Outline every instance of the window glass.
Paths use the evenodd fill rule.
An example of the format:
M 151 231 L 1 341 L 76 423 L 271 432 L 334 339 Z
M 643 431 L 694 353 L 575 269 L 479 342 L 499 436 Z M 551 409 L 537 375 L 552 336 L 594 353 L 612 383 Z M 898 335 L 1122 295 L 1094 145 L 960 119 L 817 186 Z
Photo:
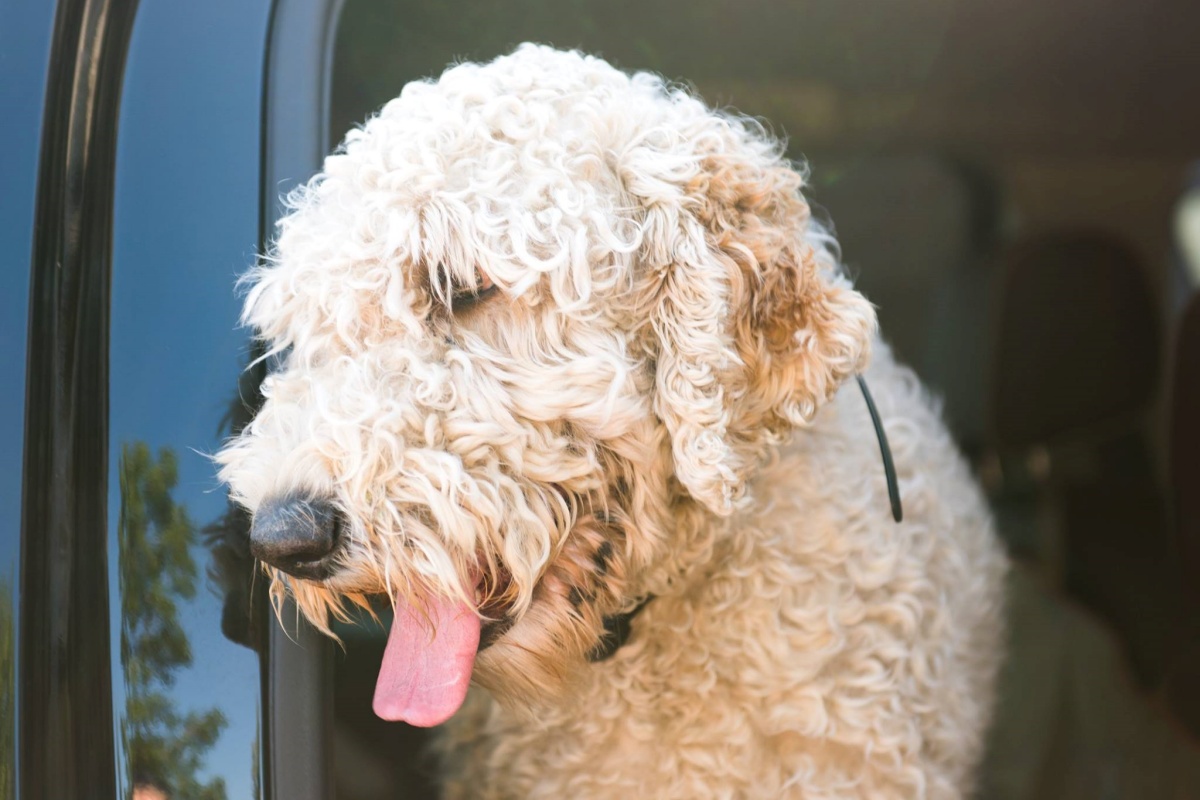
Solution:
M 242 537 L 225 535 L 244 521 L 229 509 L 208 456 L 247 414 L 238 389 L 249 345 L 240 329 L 233 279 L 253 262 L 258 236 L 261 78 L 268 3 L 220 0 L 193 4 L 142 2 L 134 29 L 123 92 L 115 204 L 111 329 L 109 546 L 113 643 L 114 702 L 123 796 L 218 799 L 260 797 L 260 669 L 251 586 L 253 568 Z

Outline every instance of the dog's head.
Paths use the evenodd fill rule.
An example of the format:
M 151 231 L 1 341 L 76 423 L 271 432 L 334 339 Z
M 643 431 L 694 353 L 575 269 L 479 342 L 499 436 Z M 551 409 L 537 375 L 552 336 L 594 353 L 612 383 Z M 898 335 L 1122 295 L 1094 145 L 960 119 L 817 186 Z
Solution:
M 234 497 L 255 514 L 251 549 L 268 567 L 275 599 L 287 590 L 318 628 L 373 595 L 387 594 L 398 607 L 375 701 L 381 714 L 431 725 L 454 713 L 471 674 L 505 697 L 528 699 L 561 685 L 604 635 L 604 618 L 634 605 L 657 571 L 670 573 L 707 546 L 695 536 L 705 515 L 728 515 L 743 502 L 746 479 L 768 447 L 811 419 L 820 404 L 865 363 L 875 323 L 872 307 L 839 277 L 832 242 L 811 224 L 801 181 L 777 142 L 752 120 L 720 112 L 650 74 L 627 75 L 596 58 L 529 45 L 487 64 L 456 65 L 435 82 L 413 83 L 326 160 L 323 171 L 293 196 L 272 253 L 251 275 L 245 314 L 281 365 L 262 385 L 266 403 L 251 424 L 217 456 Z

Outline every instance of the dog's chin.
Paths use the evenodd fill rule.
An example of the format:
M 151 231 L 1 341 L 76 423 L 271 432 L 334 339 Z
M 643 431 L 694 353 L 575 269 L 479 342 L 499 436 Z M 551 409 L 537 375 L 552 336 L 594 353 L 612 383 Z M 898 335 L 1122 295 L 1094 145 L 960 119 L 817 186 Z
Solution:
M 386 596 L 386 590 L 374 579 L 366 578 L 346 569 L 344 565 L 333 557 L 326 558 L 290 567 L 286 572 L 275 568 L 270 571 L 281 592 L 285 585 L 304 613 L 318 628 L 322 628 L 321 622 L 330 619 L 342 619 L 344 615 L 338 611 L 367 603 L 374 605 L 373 598 Z
M 587 655 L 596 643 L 595 636 L 584 629 L 577 616 L 562 616 L 563 608 L 556 609 L 554 602 L 535 601 L 519 620 L 498 622 L 488 635 L 492 638 L 485 649 L 482 645 L 476 657 L 474 682 L 486 690 L 500 703 L 514 712 L 530 714 L 570 699 L 577 684 L 590 671 Z
M 463 701 L 469 683 L 476 683 L 513 712 L 527 713 L 568 698 L 577 679 L 588 670 L 587 654 L 596 646 L 595 636 L 566 599 L 543 592 L 518 619 L 503 602 L 488 603 L 486 587 L 481 580 L 476 587 L 478 610 L 459 600 L 441 599 L 431 594 L 413 603 L 401 595 L 396 605 L 377 681 L 373 708 L 380 718 L 425 727 L 440 724 L 454 714 Z M 379 582 L 344 566 L 321 565 L 312 572 L 320 578 L 289 579 L 290 591 L 309 620 L 348 619 L 343 612 L 355 605 L 383 608 L 392 604 Z
M 378 580 L 328 558 L 325 563 L 315 563 L 308 569 L 273 570 L 277 591 L 290 593 L 306 617 L 327 634 L 337 636 L 329 626 L 334 619 L 353 624 L 357 616 L 351 611 L 355 605 L 378 611 L 391 606 L 393 613 L 377 679 L 372 709 L 381 719 L 423 727 L 440 725 L 456 712 L 463 702 L 474 671 L 477 653 L 507 633 L 507 609 L 497 606 L 476 607 L 485 596 L 483 581 L 477 581 L 474 603 L 449 597 L 436 592 L 418 591 L 416 595 L 388 593 Z

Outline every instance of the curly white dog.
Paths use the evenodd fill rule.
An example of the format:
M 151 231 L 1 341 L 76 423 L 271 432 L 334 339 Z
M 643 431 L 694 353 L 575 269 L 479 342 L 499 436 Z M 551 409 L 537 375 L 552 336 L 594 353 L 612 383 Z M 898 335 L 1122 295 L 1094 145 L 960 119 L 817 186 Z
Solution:
M 874 311 L 839 272 L 835 243 L 814 224 L 782 146 L 753 120 L 715 110 L 652 74 L 624 74 L 597 58 L 528 45 L 488 64 L 460 63 L 433 82 L 414 82 L 325 161 L 323 172 L 293 196 L 273 253 L 251 276 L 245 314 L 283 364 L 264 384 L 265 405 L 252 424 L 217 456 L 235 498 L 255 513 L 251 549 L 270 571 L 276 601 L 288 591 L 317 628 L 384 593 L 397 607 L 374 698 L 377 714 L 423 726 L 450 721 L 442 740 L 449 797 L 832 798 L 959 797 L 969 791 L 989 714 L 1002 637 L 1001 586 L 1005 565 L 983 500 L 918 381 L 875 339 Z M 853 377 L 865 370 L 870 383 L 895 457 L 905 521 L 892 520 L 878 434 Z

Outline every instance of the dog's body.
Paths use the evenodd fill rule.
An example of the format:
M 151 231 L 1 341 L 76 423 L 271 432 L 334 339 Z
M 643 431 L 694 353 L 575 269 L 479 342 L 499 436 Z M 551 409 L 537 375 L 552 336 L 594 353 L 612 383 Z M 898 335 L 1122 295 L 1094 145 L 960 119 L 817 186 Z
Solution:
M 875 340 L 874 312 L 840 273 L 832 240 L 810 221 L 799 176 L 761 125 L 713 110 L 651 75 L 628 76 L 595 59 L 527 45 L 490 64 L 456 66 L 435 83 L 412 84 L 327 161 L 324 172 L 295 198 L 271 260 L 255 272 L 246 315 L 285 363 L 264 385 L 265 406 L 253 423 L 218 456 L 236 498 L 256 513 L 250 548 L 271 567 L 273 598 L 288 591 L 315 625 L 384 593 L 397 607 L 374 701 L 381 716 L 429 726 L 451 719 L 442 743 L 452 797 L 958 797 L 968 790 L 980 752 L 1000 650 L 1002 559 L 983 502 L 918 381 Z M 906 518 L 892 521 L 878 439 L 852 376 L 866 369 L 873 345 L 876 355 L 867 375 L 895 456 Z M 642 605 L 628 642 L 606 660 L 595 660 L 609 621 Z M 481 687 L 459 712 L 471 677 Z
M 479 691 L 449 724 L 445 740 L 451 798 L 929 798 L 956 798 L 968 794 L 990 710 L 1001 645 L 999 603 L 1004 562 L 997 552 L 985 503 L 915 376 L 879 347 L 867 376 L 893 448 L 903 493 L 905 521 L 896 525 L 890 515 L 879 446 L 862 395 L 851 381 L 755 481 L 753 506 L 729 519 L 700 518 L 695 561 L 675 587 L 658 596 L 635 618 L 633 636 L 611 659 L 581 668 L 576 687 L 565 700 L 533 704 L 531 713 L 510 713 Z

